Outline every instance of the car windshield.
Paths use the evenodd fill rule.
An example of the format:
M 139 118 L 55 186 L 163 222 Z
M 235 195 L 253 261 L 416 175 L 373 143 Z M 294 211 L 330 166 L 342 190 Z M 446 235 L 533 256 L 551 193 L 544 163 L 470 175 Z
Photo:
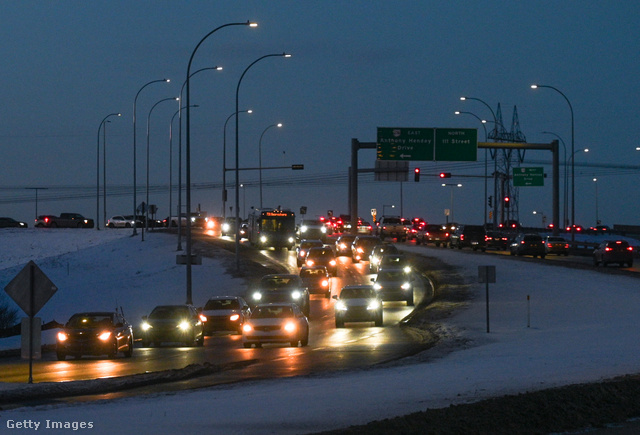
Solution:
M 366 298 L 375 298 L 376 295 L 374 290 L 371 288 L 344 288 L 340 294 L 340 299 L 345 299 Z
M 399 265 L 404 262 L 404 257 L 402 256 L 394 256 L 386 255 L 382 257 L 381 264 L 386 265 Z
M 533 235 L 526 235 L 525 237 L 524 235 L 524 240 L 528 242 L 538 242 L 542 240 L 541 236 Z
M 371 238 L 373 239 L 358 239 L 360 240 L 356 243 L 361 246 L 365 246 L 369 247 L 377 245 L 379 243 L 379 239 L 375 238 Z
M 403 222 L 399 219 L 401 218 L 385 218 L 384 220 L 384 224 L 400 224 Z
M 565 242 L 565 239 L 561 237 L 549 237 L 546 239 L 550 242 Z
M 75 328 L 97 328 L 111 326 L 113 325 L 113 320 L 111 314 L 83 314 L 81 315 L 76 315 L 72 316 L 67 324 L 68 327 Z
M 305 278 L 324 277 L 326 274 L 325 270 L 321 269 L 302 269 L 300 273 L 300 277 Z
M 251 318 L 284 318 L 293 317 L 293 309 L 289 306 L 258 306 L 252 313 Z
M 190 316 L 189 315 L 189 311 L 187 307 L 177 306 L 161 306 L 154 309 L 149 316 L 150 319 L 178 319 Z
M 205 304 L 204 310 L 229 310 L 241 308 L 239 302 L 235 299 L 211 299 Z
M 406 276 L 403 270 L 392 270 L 390 271 L 382 271 L 378 274 L 377 279 L 377 280 L 382 281 L 396 281 L 406 279 Z
M 320 258 L 329 257 L 333 258 L 334 256 L 333 250 L 329 248 L 325 249 L 311 249 L 308 254 L 308 258 Z
M 298 276 L 274 276 L 272 277 L 264 277 L 261 281 L 261 287 L 267 289 L 290 289 L 297 288 L 299 285 Z

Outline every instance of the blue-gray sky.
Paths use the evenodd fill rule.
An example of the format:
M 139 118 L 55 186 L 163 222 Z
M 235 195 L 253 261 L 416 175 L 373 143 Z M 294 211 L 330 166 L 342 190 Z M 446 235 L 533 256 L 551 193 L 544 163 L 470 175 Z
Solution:
M 478 127 L 481 140 L 485 135 L 478 121 L 469 115 L 454 116 L 454 110 L 468 111 L 491 120 L 489 109 L 477 101 L 460 102 L 461 94 L 485 100 L 495 111 L 499 103 L 508 129 L 516 105 L 521 129 L 529 142 L 549 142 L 554 138 L 541 132 L 556 132 L 571 146 L 570 111 L 562 96 L 550 89 L 530 90 L 532 82 L 553 86 L 564 92 L 574 108 L 575 149 L 590 148 L 589 154 L 576 154 L 576 223 L 595 225 L 595 184 L 598 188 L 599 218 L 605 224 L 640 224 L 637 214 L 640 151 L 636 151 L 640 88 L 640 61 L 636 21 L 640 14 L 640 5 L 634 2 L 564 1 L 509 2 L 363 1 L 249 1 L 237 2 L 185 1 L 109 1 L 0 2 L 0 79 L 3 89 L 0 129 L 2 157 L 0 176 L 0 214 L 33 223 L 36 195 L 25 187 L 49 187 L 39 193 L 38 213 L 78 212 L 96 218 L 96 154 L 98 126 L 106 114 L 122 112 L 107 125 L 107 191 L 122 195 L 107 197 L 107 215 L 132 213 L 133 101 L 138 90 L 152 79 L 171 78 L 171 84 L 152 84 L 139 95 L 137 115 L 138 187 L 145 185 L 146 126 L 150 108 L 159 100 L 178 95 L 192 50 L 205 34 L 224 23 L 258 21 L 259 28 L 229 27 L 217 32 L 201 44 L 191 70 L 222 65 L 223 72 L 203 71 L 191 80 L 191 103 L 201 106 L 192 110 L 192 182 L 221 184 L 223 123 L 235 109 L 235 90 L 241 74 L 248 65 L 265 54 L 289 52 L 293 58 L 266 58 L 246 72 L 240 91 L 240 109 L 253 108 L 254 114 L 240 114 L 240 167 L 257 167 L 260 134 L 271 124 L 283 122 L 283 129 L 270 128 L 262 138 L 263 167 L 304 163 L 305 171 L 263 170 L 264 204 L 298 209 L 304 204 L 313 216 L 327 212 L 347 213 L 347 181 L 351 138 L 374 143 L 377 127 Z M 484 184 L 481 179 L 455 176 L 484 174 L 483 151 L 476 165 L 411 161 L 422 170 L 421 183 L 402 183 L 403 213 L 408 217 L 421 216 L 434 223 L 445 221 L 444 208 L 450 208 L 450 193 L 433 174 L 443 170 L 454 173 L 453 181 L 464 185 L 455 191 L 454 216 L 459 222 L 480 223 L 484 215 Z M 151 186 L 169 185 L 169 121 L 179 106 L 166 101 L 151 112 Z M 361 179 L 359 210 L 366 218 L 370 209 L 392 204 L 400 207 L 400 183 L 373 182 L 371 174 Z M 548 178 L 544 188 L 520 188 L 520 220 L 529 226 L 540 222 L 533 209 L 551 215 L 551 184 Z M 192 203 L 214 214 L 222 214 L 220 188 L 194 190 Z M 258 172 L 245 171 L 240 180 L 249 185 L 241 196 L 241 209 L 259 205 Z M 162 218 L 169 214 L 167 188 L 150 195 Z M 228 166 L 233 162 L 234 123 L 230 121 L 227 132 Z M 360 168 L 374 166 L 375 151 L 360 151 Z M 527 160 L 551 160 L 547 152 L 527 152 Z M 287 185 L 269 186 L 271 179 L 293 177 Z M 177 121 L 174 125 L 174 152 L 177 145 Z M 327 173 L 327 186 L 318 180 Z

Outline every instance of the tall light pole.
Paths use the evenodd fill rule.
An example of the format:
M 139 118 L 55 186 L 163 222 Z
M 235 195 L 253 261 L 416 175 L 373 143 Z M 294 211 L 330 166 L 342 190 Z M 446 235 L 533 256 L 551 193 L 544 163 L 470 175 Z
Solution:
M 394 208 L 395 208 L 395 205 L 384 205 L 383 203 L 383 211 L 382 215 L 383 217 L 386 216 L 385 210 L 387 207 Z
M 224 124 L 223 131 L 223 159 L 222 157 L 223 164 L 222 173 L 223 177 L 222 182 L 223 187 L 222 190 L 222 216 L 224 220 L 226 217 L 226 203 L 227 199 L 226 180 L 226 174 L 227 170 L 226 165 L 226 129 L 228 121 L 239 113 L 246 113 L 250 114 L 254 112 L 250 108 L 245 110 L 240 110 L 239 112 L 235 112 L 228 116 Z
M 542 134 L 550 134 L 556 137 L 562 145 L 564 153 L 564 172 L 563 207 L 563 224 L 565 228 L 568 226 L 567 216 L 568 204 L 568 168 L 567 151 L 566 146 L 562 138 L 557 134 L 552 132 L 544 131 L 543 130 Z
M 182 235 L 182 219 L 181 215 L 182 205 L 182 109 L 187 107 L 182 105 L 184 88 L 187 84 L 187 80 L 185 80 L 181 88 L 180 95 L 180 100 L 178 105 L 179 131 L 179 147 L 178 170 L 179 174 L 178 179 L 178 191 L 177 224 L 178 228 L 177 235 L 178 242 L 177 243 L 177 251 L 182 251 L 181 239 Z M 222 67 L 218 66 L 207 67 L 197 70 L 189 75 L 189 79 L 200 72 L 208 70 L 214 70 L 219 71 L 223 69 Z M 197 105 L 190 105 L 190 107 L 197 107 Z M 171 217 L 171 210 L 170 215 Z
M 48 188 L 44 187 L 28 187 L 24 189 L 30 190 L 34 190 L 35 192 L 35 220 L 39 219 L 38 218 L 38 191 L 41 190 L 48 190 Z
M 278 123 L 270 125 L 264 129 L 260 137 L 259 144 L 259 181 L 260 203 L 260 209 L 264 208 L 263 207 L 263 200 L 262 179 L 262 158 L 261 145 L 262 139 L 267 130 L 273 127 L 281 128 L 283 125 L 282 123 Z
M 574 129 L 574 114 L 572 106 L 570 101 L 565 94 L 558 89 L 552 86 L 546 85 L 532 84 L 531 87 L 533 89 L 544 88 L 548 88 L 553 90 L 560 94 L 564 98 L 568 105 L 570 110 L 571 120 L 571 154 L 573 158 L 575 152 Z M 572 236 L 570 240 L 575 241 L 575 233 L 573 230 L 575 223 L 575 173 L 574 175 L 575 166 L 572 159 L 571 170 L 571 226 L 572 230 L 571 232 Z
M 484 217 L 483 222 L 486 229 L 487 223 L 487 213 L 488 191 L 488 161 L 487 150 L 485 147 L 485 163 L 484 186 Z M 464 114 L 471 115 L 477 119 L 481 124 L 484 130 L 485 138 L 485 142 L 487 142 L 488 138 L 486 127 L 486 120 L 482 119 L 473 113 L 464 111 L 457 111 L 453 113 L 457 115 Z
M 583 148 L 585 149 L 580 149 L 573 152 L 569 157 L 569 163 L 573 168 L 574 166 L 574 161 L 575 155 L 583 152 L 588 154 L 589 150 L 588 148 Z M 568 227 L 571 229 L 572 237 L 572 241 L 576 240 L 575 239 L 575 224 L 573 223 Z M 573 198 L 573 194 L 572 192 L 572 196 Z M 573 172 L 572 175 L 573 177 Z
M 600 225 L 599 215 L 598 198 L 598 187 L 597 178 L 593 178 L 593 181 L 595 185 L 595 211 L 596 221 L 596 225 Z
M 142 237 L 142 241 L 144 241 L 145 228 L 148 232 L 149 210 L 149 177 L 150 169 L 149 171 L 150 151 L 150 121 L 151 115 L 156 106 L 163 102 L 170 101 L 179 101 L 179 97 L 168 97 L 160 100 L 153 105 L 149 111 L 147 118 L 146 143 L 146 195 L 145 218 L 145 225 L 143 226 Z
M 239 117 L 236 115 L 235 136 L 235 209 L 236 213 L 235 218 L 237 224 L 239 221 L 239 145 Z M 243 72 L 239 79 L 236 90 L 235 107 L 235 113 L 239 113 L 239 92 L 242 81 L 248 70 L 254 65 L 265 58 L 272 57 L 284 57 L 286 58 L 291 57 L 291 54 L 283 53 L 277 54 L 270 54 L 262 56 L 251 63 Z M 236 225 L 235 246 L 236 269 L 240 269 L 239 255 L 240 237 L 240 225 Z
M 136 180 L 137 176 L 136 167 L 137 166 L 136 159 L 136 116 L 137 100 L 139 96 L 143 89 L 150 85 L 154 83 L 163 82 L 168 83 L 171 81 L 168 79 L 160 79 L 151 81 L 142 86 L 137 93 L 134 99 L 133 108 L 133 220 L 134 220 L 132 237 L 133 236 L 137 235 L 137 200 L 136 193 L 137 189 Z
M 96 172 L 97 178 L 96 218 L 96 230 L 99 230 L 99 195 L 100 185 L 99 181 L 100 155 L 100 132 L 104 125 L 103 138 L 103 175 L 104 203 L 103 210 L 105 215 L 104 218 L 104 223 L 106 226 L 106 127 L 105 123 L 109 117 L 116 116 L 120 117 L 121 113 L 112 113 L 104 117 L 99 126 L 97 136 L 97 168 Z
M 446 187 L 447 186 L 451 187 L 450 204 L 450 209 L 451 223 L 455 222 L 454 219 L 454 215 L 453 211 L 454 205 L 454 187 L 458 187 L 458 188 L 462 187 L 462 184 L 458 183 L 459 184 L 449 183 L 441 183 L 442 187 Z M 447 218 L 447 224 L 449 223 Z
M 190 57 L 187 68 L 186 79 L 186 148 L 185 152 L 186 180 L 186 206 L 187 210 L 186 229 L 186 248 L 186 304 L 192 304 L 192 257 L 191 222 L 190 216 L 191 210 L 191 185 L 190 162 L 190 88 L 191 66 L 196 53 L 201 44 L 210 36 L 217 31 L 223 28 L 230 26 L 242 25 L 252 27 L 257 27 L 257 23 L 248 22 L 225 24 L 214 29 L 204 36 L 195 47 Z M 236 103 L 236 112 L 238 111 Z

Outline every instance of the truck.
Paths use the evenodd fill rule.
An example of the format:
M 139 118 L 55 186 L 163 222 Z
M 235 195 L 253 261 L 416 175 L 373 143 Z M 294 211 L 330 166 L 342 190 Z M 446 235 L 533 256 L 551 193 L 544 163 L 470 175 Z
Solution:
M 404 224 L 402 219 L 400 217 L 384 216 L 380 219 L 378 226 L 378 234 L 381 240 L 383 240 L 387 237 L 395 238 L 399 241 L 405 241 L 407 237 L 407 229 Z
M 41 228 L 45 227 L 50 228 L 94 228 L 94 223 L 93 219 L 89 219 L 77 213 L 61 213 L 60 216 L 52 215 L 39 215 L 35 222 L 35 227 Z

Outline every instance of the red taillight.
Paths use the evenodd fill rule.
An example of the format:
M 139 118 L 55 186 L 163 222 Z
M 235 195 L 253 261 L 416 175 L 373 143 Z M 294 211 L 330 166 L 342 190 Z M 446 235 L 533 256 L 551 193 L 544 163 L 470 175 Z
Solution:
M 47 224 L 49 222 L 49 218 L 47 217 L 45 217 L 44 220 Z
M 605 251 L 609 252 L 607 251 L 612 251 L 613 249 L 609 247 L 607 247 L 606 246 Z
M 628 251 L 633 251 L 633 247 L 630 246 L 626 248 Z
M 460 235 L 460 240 L 463 241 L 464 239 L 464 234 Z

